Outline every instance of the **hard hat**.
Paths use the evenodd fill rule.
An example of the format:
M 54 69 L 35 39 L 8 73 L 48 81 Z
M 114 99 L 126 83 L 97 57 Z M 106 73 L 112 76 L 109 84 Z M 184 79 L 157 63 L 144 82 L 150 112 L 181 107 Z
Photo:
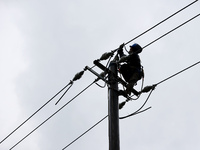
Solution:
M 130 46 L 132 51 L 137 53 L 141 53 L 142 51 L 142 47 L 138 44 L 136 43 Z

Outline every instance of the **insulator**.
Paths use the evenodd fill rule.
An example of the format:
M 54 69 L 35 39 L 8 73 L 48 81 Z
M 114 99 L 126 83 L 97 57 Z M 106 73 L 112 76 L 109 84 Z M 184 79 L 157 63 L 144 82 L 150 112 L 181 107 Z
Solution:
M 103 54 L 100 58 L 100 60 L 106 60 L 111 56 L 114 54 L 111 52 L 107 52 Z
M 84 71 L 82 71 L 78 73 L 74 76 L 73 81 L 75 81 L 81 78 L 84 73 Z
M 106 72 L 102 72 L 101 74 L 100 72 L 100 76 L 104 78 L 106 74 Z
M 155 86 L 153 84 L 152 86 L 148 86 L 144 87 L 145 88 L 141 91 L 146 93 L 149 92 L 150 90 L 154 90 L 155 88 Z
M 119 104 L 119 109 L 122 109 L 126 103 L 126 101 L 123 102 Z

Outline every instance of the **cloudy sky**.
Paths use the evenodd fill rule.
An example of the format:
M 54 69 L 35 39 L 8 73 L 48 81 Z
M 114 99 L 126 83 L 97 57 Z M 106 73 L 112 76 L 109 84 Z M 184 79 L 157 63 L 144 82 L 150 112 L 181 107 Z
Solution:
M 128 0 L 64 0 L 55 1 L 51 0 L 0 0 L 0 69 L 1 73 L 0 84 L 0 141 L 4 138 L 46 102 L 72 79 L 77 72 L 82 71 L 84 67 L 93 65 L 93 60 L 97 59 L 105 52 L 109 52 L 125 42 L 125 43 L 178 10 L 189 4 L 193 0 L 142 0 L 138 1 Z M 189 70 L 159 85 L 153 93 L 146 107 L 153 106 L 147 112 L 120 121 L 120 146 L 122 150 L 138 149 L 143 150 L 177 150 L 200 149 L 200 125 L 199 112 L 200 100 L 198 91 L 200 80 L 200 64 Z M 95 85 L 92 86 L 13 149 L 18 150 L 60 150 L 101 119 L 107 114 L 107 88 L 102 89 Z M 200 34 L 200 18 L 198 17 L 184 26 L 144 49 L 140 56 L 145 70 L 145 85 L 154 84 L 200 60 L 200 48 L 199 44 Z M 92 82 L 96 77 L 87 71 L 80 80 L 75 83 L 63 99 L 56 106 L 55 103 L 59 97 L 55 99 L 1 144 L 0 149 L 7 150 L 20 140 L 79 92 Z M 131 43 L 136 42 L 143 46 L 199 13 L 200 1 L 193 5 L 177 15 Z M 86 149 L 93 149 L 97 150 L 108 149 L 108 120 L 104 121 L 68 148 L 69 150 Z M 120 117 L 133 112 L 141 106 L 147 96 L 145 93 L 138 101 L 129 102 L 120 112 Z M 136 88 L 140 89 L 141 81 Z M 99 68 L 93 68 L 99 73 Z M 120 101 L 125 100 L 121 96 Z M 103 85 L 103 81 L 98 83 Z

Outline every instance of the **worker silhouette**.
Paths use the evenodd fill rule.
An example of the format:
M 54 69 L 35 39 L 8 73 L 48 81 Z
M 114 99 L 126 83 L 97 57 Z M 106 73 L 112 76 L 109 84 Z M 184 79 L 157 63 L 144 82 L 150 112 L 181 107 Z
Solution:
M 143 69 L 142 67 L 140 58 L 138 54 L 142 52 L 142 47 L 138 44 L 134 43 L 136 44 L 134 44 L 130 46 L 129 54 L 130 55 L 126 56 L 123 51 L 124 44 L 120 45 L 118 49 L 118 53 L 120 57 L 119 62 L 118 60 L 119 66 L 119 71 L 122 75 L 126 82 L 128 83 L 126 87 L 126 90 L 122 91 L 123 90 L 119 90 L 119 95 L 127 96 L 126 97 L 131 94 L 132 91 L 133 93 L 133 94 L 137 96 L 141 92 L 139 92 L 132 88 L 136 85 L 138 80 L 145 76 L 144 75 Z

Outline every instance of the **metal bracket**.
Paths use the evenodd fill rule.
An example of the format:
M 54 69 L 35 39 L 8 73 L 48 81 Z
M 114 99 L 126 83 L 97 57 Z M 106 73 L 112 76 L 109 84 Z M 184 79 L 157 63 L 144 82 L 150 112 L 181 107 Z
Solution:
M 105 78 L 104 80 L 104 77 L 103 77 L 91 68 L 87 66 L 85 68 L 95 75 L 100 79 L 107 83 L 108 82 Z

